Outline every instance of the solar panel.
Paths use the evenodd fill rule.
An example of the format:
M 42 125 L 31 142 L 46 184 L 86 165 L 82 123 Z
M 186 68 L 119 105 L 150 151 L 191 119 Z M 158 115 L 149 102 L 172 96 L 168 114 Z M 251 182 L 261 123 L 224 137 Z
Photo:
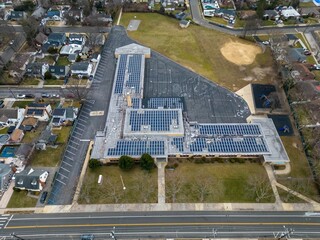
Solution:
M 183 147 L 184 139 L 185 138 L 173 138 L 171 142 L 172 145 L 176 146 L 176 148 L 177 148 L 179 152 L 183 152 L 184 150 L 184 145 Z
M 128 73 L 129 77 L 126 83 L 126 87 L 134 88 L 136 93 L 140 93 L 140 87 L 141 69 L 142 59 L 142 55 L 138 54 L 134 54 L 136 55 L 131 55 L 129 56 L 128 69 Z
M 42 116 L 44 111 L 43 109 L 28 109 L 26 115 L 29 115 Z
M 135 109 L 139 109 L 140 107 L 140 102 L 141 102 L 139 98 L 132 98 L 132 108 Z
M 193 152 L 202 152 L 205 150 L 211 153 L 259 153 L 268 152 L 265 142 L 262 137 L 225 137 L 221 138 L 212 138 L 208 139 L 204 138 L 196 138 L 194 142 L 189 145 L 190 151 Z
M 182 109 L 183 111 L 183 99 L 181 98 L 151 98 L 147 99 L 146 107 L 150 109 L 166 108 L 171 109 Z
M 108 151 L 107 155 L 110 156 L 121 156 L 125 155 L 134 156 L 139 156 L 145 153 L 147 153 L 153 156 L 163 155 L 165 154 L 164 141 L 136 141 L 122 140 L 118 140 L 115 148 L 109 148 Z
M 117 94 L 121 94 L 123 91 L 123 84 L 124 84 L 126 68 L 127 60 L 128 55 L 124 54 L 125 55 L 120 55 L 118 61 L 118 67 L 116 79 L 114 93 Z
M 161 132 L 170 130 L 170 126 L 174 124 L 179 125 L 178 110 L 166 111 L 157 110 L 153 111 L 144 111 L 140 112 L 137 110 L 135 110 L 130 112 L 129 119 L 129 124 L 131 127 L 131 131 L 135 132 L 136 131 L 141 131 L 142 126 L 150 126 L 150 130 L 153 131 L 159 131 Z
M 252 135 L 261 135 L 261 131 L 260 130 L 259 125 L 255 124 L 200 124 L 199 127 L 199 131 L 201 135 L 210 135 L 229 136 L 233 136 Z

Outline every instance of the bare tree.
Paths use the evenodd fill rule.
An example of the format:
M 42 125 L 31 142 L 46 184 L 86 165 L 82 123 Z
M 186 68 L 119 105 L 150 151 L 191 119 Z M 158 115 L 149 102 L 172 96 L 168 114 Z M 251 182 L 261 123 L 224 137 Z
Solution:
M 182 175 L 179 171 L 175 170 L 176 171 L 167 171 L 166 180 L 166 196 L 170 202 L 174 203 L 176 202 L 178 193 L 179 193 L 184 185 L 184 180 Z
M 91 186 L 93 186 L 95 179 L 91 178 L 89 178 L 83 183 L 80 193 L 79 198 L 79 202 L 81 203 L 85 202 L 85 203 L 89 204 L 91 199 L 90 200 L 91 194 L 91 190 L 92 192 Z
M 80 79 L 78 82 L 72 85 L 68 85 L 64 90 L 63 88 L 63 92 L 66 97 L 69 97 L 69 95 L 73 95 L 70 97 L 72 97 L 79 101 L 84 101 L 87 97 L 90 91 L 90 88 L 85 87 L 87 86 L 80 85 Z
M 208 176 L 199 175 L 194 178 L 191 187 L 192 194 L 193 192 L 197 198 L 198 201 L 203 202 L 209 197 L 213 194 L 217 196 L 221 195 L 223 191 L 223 187 L 222 182 L 217 179 L 212 178 L 214 177 Z
M 248 179 L 248 185 L 247 190 L 249 194 L 255 198 L 256 202 L 260 202 L 273 196 L 273 194 L 271 186 L 268 178 L 267 177 L 255 176 L 250 176 Z
M 101 192 L 101 195 L 102 199 L 108 201 L 106 202 L 119 203 L 122 198 L 123 200 L 124 195 L 124 191 L 120 183 L 119 185 L 118 182 L 107 177 L 105 177 L 103 181 L 103 185 L 106 190 L 106 191 Z
M 156 187 L 156 182 L 152 178 L 150 173 L 146 171 L 141 171 L 135 176 L 137 181 L 137 182 L 135 185 L 135 190 L 138 195 L 140 201 L 144 203 L 148 202 L 152 196 L 153 195 L 154 195 Z

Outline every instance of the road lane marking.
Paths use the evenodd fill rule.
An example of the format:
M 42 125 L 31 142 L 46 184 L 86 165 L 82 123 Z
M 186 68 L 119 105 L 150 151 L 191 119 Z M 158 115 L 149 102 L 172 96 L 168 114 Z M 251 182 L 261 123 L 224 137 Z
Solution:
M 13 216 L 12 214 L 11 216 L 4 227 L 5 229 L 11 220 Z
M 285 225 L 289 225 L 316 226 L 320 226 L 320 223 L 304 223 L 282 222 L 273 223 L 253 222 L 251 223 L 247 222 L 243 223 L 217 222 L 209 222 L 207 223 L 201 222 L 197 223 L 125 223 L 121 224 L 117 223 L 103 224 L 66 224 L 60 225 L 62 224 L 50 225 L 41 225 L 19 226 L 15 226 L 7 227 L 7 229 L 14 229 L 47 228 L 69 228 L 78 227 L 76 228 L 85 227 L 134 227 L 163 226 L 163 227 L 170 226 L 222 226 L 220 225 L 227 226 L 258 226 L 256 225 L 263 226 L 268 226 L 277 225 L 281 226 Z

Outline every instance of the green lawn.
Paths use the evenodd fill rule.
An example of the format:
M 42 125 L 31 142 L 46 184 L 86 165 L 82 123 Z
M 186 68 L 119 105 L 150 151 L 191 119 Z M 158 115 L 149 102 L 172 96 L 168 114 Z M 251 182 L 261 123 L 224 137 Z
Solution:
M 23 143 L 35 143 L 41 134 L 41 132 L 45 129 L 46 125 L 46 123 L 41 122 L 39 123 L 37 128 L 27 132 L 25 132 L 25 134 L 22 140 Z
M 60 144 L 66 143 L 70 134 L 71 128 L 73 127 L 69 126 L 67 127 L 63 127 L 59 130 L 55 129 L 52 130 L 53 134 L 57 134 L 58 135 L 57 142 L 58 143 L 62 143 Z
M 47 55 L 49 56 L 45 56 L 44 58 L 36 58 L 35 62 L 48 63 L 50 65 L 54 64 L 55 60 L 55 57 L 50 55 Z
M 44 85 L 63 85 L 64 84 L 64 80 L 52 79 L 48 79 L 44 81 Z
M 177 20 L 154 13 L 123 13 L 120 23 L 126 27 L 131 19 L 135 18 L 141 20 L 141 22 L 137 31 L 128 32 L 129 36 L 141 44 L 149 47 L 157 51 L 184 66 L 212 80 L 219 84 L 232 90 L 236 90 L 248 84 L 248 82 L 240 79 L 248 78 L 249 73 L 251 76 L 253 68 L 259 68 L 272 67 L 273 61 L 270 51 L 259 54 L 254 63 L 247 66 L 240 67 L 226 60 L 220 52 L 220 48 L 225 43 L 233 41 L 237 41 L 250 45 L 254 43 L 226 34 L 191 24 L 188 29 L 181 29 Z M 269 83 L 275 74 L 272 70 L 264 75 L 253 77 L 257 79 L 256 83 Z M 263 58 L 263 62 L 259 61 Z
M 70 65 L 70 63 L 67 56 L 62 56 L 64 57 L 60 56 L 57 61 L 56 64 L 57 65 L 61 66 L 65 66 Z
M 29 78 L 24 78 L 20 84 L 21 85 L 38 85 L 39 81 L 39 79 L 35 78 L 27 77 Z
M 33 102 L 35 100 L 26 100 L 22 101 L 15 101 L 12 106 L 13 108 L 16 107 L 20 108 L 24 108 L 29 104 Z
M 311 171 L 308 164 L 306 157 L 303 151 L 301 146 L 302 146 L 301 142 L 298 137 L 293 136 L 291 137 L 281 137 L 281 138 L 290 160 L 291 172 L 287 175 L 279 175 L 277 178 L 278 182 L 311 198 L 315 200 L 320 200 L 317 192 L 316 187 L 311 178 Z
M 7 128 L 3 128 L 0 130 L 0 134 L 7 134 L 7 132 L 8 128 L 6 127 Z
M 283 201 L 285 203 L 306 203 L 305 201 L 300 198 L 297 197 L 284 190 L 280 188 L 277 188 L 278 192 L 280 196 L 282 202 Z
M 55 148 L 47 147 L 47 149 L 45 150 L 35 150 L 31 158 L 31 166 L 34 167 L 57 167 L 61 159 L 65 146 L 64 144 L 60 144 L 59 146 Z
M 203 202 L 255 202 L 255 196 L 249 193 L 248 189 L 250 188 L 248 184 L 249 177 L 263 178 L 268 179 L 264 167 L 257 163 L 210 163 L 198 164 L 184 161 L 174 170 L 166 169 L 166 190 L 167 202 L 200 202 L 199 189 L 205 190 L 205 183 L 207 180 L 207 193 L 202 201 Z M 175 189 L 180 189 L 171 183 L 180 183 L 181 190 L 177 193 L 174 201 L 172 193 Z M 274 202 L 273 194 L 269 191 L 270 196 L 271 196 L 261 202 Z M 266 186 L 270 186 L 269 181 Z
M 74 100 L 66 100 L 63 105 L 63 107 L 71 107 L 80 108 L 81 106 L 81 105 L 80 101 Z
M 314 5 L 313 1 L 307 2 L 301 2 L 300 0 L 299 5 L 299 7 L 302 8 L 311 7 L 315 7 L 315 3 Z
M 85 180 L 82 187 L 79 199 L 79 204 L 96 204 L 119 203 L 157 203 L 157 169 L 153 169 L 150 173 L 148 173 L 140 169 L 140 167 L 136 166 L 132 169 L 128 171 L 123 171 L 117 166 L 102 166 L 94 170 L 88 168 L 86 173 Z M 101 185 L 97 184 L 98 178 L 100 174 L 104 177 Z M 121 180 L 121 176 L 126 189 L 124 191 Z
M 19 191 L 21 192 L 14 191 L 7 206 L 7 208 L 22 208 L 35 207 L 37 202 L 37 200 L 38 199 L 27 196 L 28 191 Z

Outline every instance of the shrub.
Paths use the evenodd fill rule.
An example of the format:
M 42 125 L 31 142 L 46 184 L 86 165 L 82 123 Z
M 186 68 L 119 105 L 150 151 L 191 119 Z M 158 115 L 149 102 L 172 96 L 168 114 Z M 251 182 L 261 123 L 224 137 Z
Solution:
M 54 54 L 58 53 L 58 49 L 57 49 L 54 47 L 50 47 L 47 51 L 48 53 L 53 54 Z
M 142 169 L 150 171 L 148 170 L 151 170 L 153 167 L 154 169 L 154 159 L 147 153 L 145 153 L 141 156 L 140 161 L 140 165 Z
M 128 170 L 132 169 L 134 165 L 134 161 L 133 158 L 132 158 L 128 156 L 121 156 L 119 160 L 119 163 L 118 164 L 120 168 L 124 170 Z
M 52 75 L 51 72 L 47 71 L 46 73 L 45 71 L 44 78 L 45 80 L 52 79 Z
M 89 168 L 94 169 L 100 167 L 101 165 L 100 161 L 96 159 L 90 159 L 89 162 Z

